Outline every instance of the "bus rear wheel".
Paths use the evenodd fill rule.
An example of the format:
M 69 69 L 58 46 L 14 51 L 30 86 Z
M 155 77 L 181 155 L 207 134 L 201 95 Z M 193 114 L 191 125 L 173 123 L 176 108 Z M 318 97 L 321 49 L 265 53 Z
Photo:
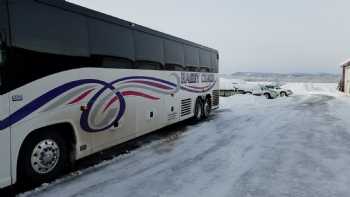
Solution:
M 199 98 L 197 98 L 194 109 L 194 113 L 193 120 L 197 122 L 201 120 L 203 116 L 203 103 L 201 99 Z
M 63 174 L 67 167 L 69 162 L 68 147 L 66 142 L 60 135 L 55 132 L 46 132 L 45 131 L 34 135 L 29 138 L 24 145 L 20 154 L 20 158 L 18 166 L 19 176 L 20 181 L 28 182 L 29 179 L 33 184 L 38 184 L 50 181 L 54 179 Z
M 208 118 L 210 115 L 212 106 L 211 104 L 211 100 L 208 96 L 208 99 L 207 97 L 204 103 L 203 110 L 203 118 Z

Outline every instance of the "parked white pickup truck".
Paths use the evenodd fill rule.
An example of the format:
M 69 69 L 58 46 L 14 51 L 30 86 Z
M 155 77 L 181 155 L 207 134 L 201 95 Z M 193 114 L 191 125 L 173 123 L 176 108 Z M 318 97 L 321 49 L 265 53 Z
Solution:
M 279 95 L 280 94 L 276 91 L 268 88 L 262 85 L 258 85 L 252 92 L 253 95 L 259 96 L 263 96 L 267 98 L 268 99 L 274 99 L 278 97 Z
M 273 90 L 271 90 L 267 88 L 263 85 L 251 84 L 240 84 L 235 87 L 237 92 L 243 94 L 251 94 L 257 96 L 264 96 L 269 99 L 273 99 L 278 97 L 279 95 L 279 93 Z
M 293 94 L 293 92 L 291 90 L 282 88 L 280 86 L 272 85 L 266 85 L 265 87 L 270 90 L 276 91 L 280 97 L 287 97 Z

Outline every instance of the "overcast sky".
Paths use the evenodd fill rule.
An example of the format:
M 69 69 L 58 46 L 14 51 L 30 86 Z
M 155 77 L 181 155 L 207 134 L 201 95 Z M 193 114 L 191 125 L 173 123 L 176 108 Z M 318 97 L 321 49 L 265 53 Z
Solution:
M 227 73 L 242 71 L 257 72 L 280 72 L 284 73 L 297 72 L 317 73 L 322 72 L 339 73 L 339 64 L 350 57 L 350 0 L 344 0 L 149 0 L 145 1 L 141 0 L 67 0 L 75 3 L 142 25 L 192 41 L 217 49 L 220 53 L 220 72 Z

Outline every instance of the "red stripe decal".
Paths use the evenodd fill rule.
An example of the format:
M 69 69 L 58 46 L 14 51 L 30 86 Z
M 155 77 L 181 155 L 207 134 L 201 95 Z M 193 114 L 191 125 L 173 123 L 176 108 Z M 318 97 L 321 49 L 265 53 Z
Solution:
M 161 98 L 151 96 L 151 95 L 146 94 L 141 92 L 131 91 L 126 91 L 122 92 L 122 95 L 125 96 L 137 96 L 147 98 L 153 100 L 158 100 Z
M 138 83 L 147 85 L 159 88 L 168 90 L 172 89 L 172 88 L 162 84 L 154 82 L 141 80 L 133 80 L 128 82 L 133 83 Z
M 142 97 L 153 100 L 159 100 L 160 98 L 149 95 L 141 92 L 131 91 L 125 91 L 120 93 L 124 96 L 135 96 Z M 111 105 L 117 101 L 118 101 L 118 97 L 113 97 L 108 103 L 103 110 L 104 113 Z
M 205 87 L 200 87 L 187 85 L 185 86 L 196 89 L 205 89 L 210 87 L 212 85 L 203 86 Z
M 87 91 L 83 93 L 75 99 L 68 103 L 69 104 L 75 104 L 79 102 L 89 95 L 94 89 L 89 89 L 91 90 L 87 90 Z
M 112 98 L 105 107 L 103 111 L 104 112 L 115 102 L 118 100 L 118 97 L 116 96 Z

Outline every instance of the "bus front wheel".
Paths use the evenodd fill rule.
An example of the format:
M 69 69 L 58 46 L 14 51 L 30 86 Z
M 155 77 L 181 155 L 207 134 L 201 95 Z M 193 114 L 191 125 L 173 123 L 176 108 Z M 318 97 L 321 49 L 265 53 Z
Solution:
M 62 136 L 55 132 L 45 132 L 45 131 L 33 135 L 25 142 L 24 146 L 21 151 L 20 156 L 18 167 L 19 175 L 20 180 L 27 182 L 29 180 L 36 184 L 45 182 L 50 181 L 62 174 L 66 170 L 67 165 L 69 162 L 68 148 L 66 141 L 62 137 Z

